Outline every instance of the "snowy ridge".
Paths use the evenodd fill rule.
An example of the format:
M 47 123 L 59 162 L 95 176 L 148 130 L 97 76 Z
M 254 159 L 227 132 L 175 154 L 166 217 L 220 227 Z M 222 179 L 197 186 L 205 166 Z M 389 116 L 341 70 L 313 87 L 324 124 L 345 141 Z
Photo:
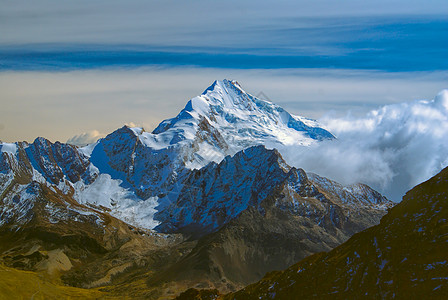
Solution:
M 341 203 L 349 204 L 356 206 L 371 207 L 375 207 L 376 209 L 385 210 L 392 207 L 392 203 L 379 193 L 368 186 L 360 183 L 355 184 L 348 186 L 344 186 L 334 181 L 324 177 L 318 175 L 313 173 L 308 173 L 308 177 L 314 184 L 320 188 L 326 190 L 330 194 L 335 196 L 343 202 Z
M 14 221 L 18 226 L 23 225 L 27 223 L 30 219 L 31 209 L 33 208 L 37 198 L 36 185 L 31 184 L 29 185 L 19 185 L 15 187 L 10 193 L 11 197 L 5 197 L 1 206 L 0 207 L 0 226 L 8 223 Z
M 17 145 L 14 143 L 1 143 L 0 146 L 0 152 L 3 153 L 9 153 L 15 155 L 17 152 Z
M 166 150 L 175 147 L 183 158 L 183 162 L 189 169 L 201 168 L 211 161 L 219 162 L 227 155 L 232 155 L 241 150 L 251 146 L 264 145 L 273 148 L 279 145 L 308 145 L 317 141 L 335 138 L 332 134 L 325 130 L 315 121 L 302 117 L 292 115 L 279 106 L 267 101 L 259 99 L 245 92 L 236 81 L 223 80 L 214 82 L 203 94 L 190 100 L 185 107 L 176 117 L 164 121 L 151 133 L 145 131 L 141 128 L 130 128 L 142 144 L 154 151 Z M 79 150 L 86 154 L 93 152 L 92 145 Z M 194 152 L 183 151 L 179 148 L 192 148 Z

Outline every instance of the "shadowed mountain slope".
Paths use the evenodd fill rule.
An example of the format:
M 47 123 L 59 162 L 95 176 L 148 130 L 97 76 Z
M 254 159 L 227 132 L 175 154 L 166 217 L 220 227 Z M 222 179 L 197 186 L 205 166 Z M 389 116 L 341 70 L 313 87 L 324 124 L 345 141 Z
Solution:
M 402 202 L 391 209 L 389 213 L 383 217 L 380 224 L 355 235 L 347 242 L 327 253 L 320 253 L 311 256 L 283 271 L 269 273 L 260 281 L 234 294 L 226 295 L 224 299 L 327 299 L 389 299 L 393 298 L 406 299 L 422 298 L 446 299 L 448 294 L 448 168 L 446 168 L 437 175 L 409 191 L 404 197 Z

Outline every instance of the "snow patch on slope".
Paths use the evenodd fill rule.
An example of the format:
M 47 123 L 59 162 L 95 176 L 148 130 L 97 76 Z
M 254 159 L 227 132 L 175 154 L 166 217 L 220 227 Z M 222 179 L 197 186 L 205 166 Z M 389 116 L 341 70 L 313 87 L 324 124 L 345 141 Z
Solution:
M 5 153 L 9 153 L 13 155 L 16 155 L 17 151 L 17 145 L 14 143 L 0 143 L 0 152 Z
M 121 180 L 114 179 L 108 174 L 100 174 L 92 184 L 86 185 L 80 181 L 74 184 L 75 192 L 74 197 L 79 203 L 83 204 L 92 205 L 101 209 L 110 209 L 110 214 L 115 217 L 133 225 L 151 229 L 160 223 L 153 218 L 156 211 L 155 208 L 158 205 L 157 198 L 150 198 L 146 200 L 141 200 L 131 191 L 120 186 Z
M 16 185 L 2 200 L 4 201 L 0 207 L 0 226 L 5 225 L 13 219 L 15 219 L 17 225 L 23 225 L 30 221 L 31 217 L 30 212 L 38 198 L 38 189 L 37 184 L 32 183 L 25 185 Z

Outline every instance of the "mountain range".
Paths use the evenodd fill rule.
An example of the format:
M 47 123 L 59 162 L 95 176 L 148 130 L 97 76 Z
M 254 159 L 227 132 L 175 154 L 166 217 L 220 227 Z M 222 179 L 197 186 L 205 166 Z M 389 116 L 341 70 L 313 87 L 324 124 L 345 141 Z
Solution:
M 394 204 L 379 193 L 364 184 L 344 186 L 331 180 L 289 165 L 275 148 L 285 145 L 305 146 L 336 138 L 315 121 L 290 114 L 279 106 L 246 93 L 236 81 L 215 81 L 203 94 L 190 100 L 182 111 L 174 118 L 164 121 L 150 133 L 141 128 L 122 127 L 95 143 L 81 148 L 71 145 L 39 138 L 32 142 L 0 143 L 0 259 L 2 266 L 0 273 L 16 272 L 18 277 L 31 278 L 37 274 L 44 285 L 52 285 L 56 291 L 119 298 L 123 296 L 153 298 L 173 297 L 190 287 L 215 288 L 222 292 L 234 292 L 262 278 L 266 272 L 283 269 L 313 254 L 333 249 L 357 233 L 379 223 L 381 219 Z M 42 291 L 23 290 L 22 297 L 30 297 L 35 293 L 50 296 Z

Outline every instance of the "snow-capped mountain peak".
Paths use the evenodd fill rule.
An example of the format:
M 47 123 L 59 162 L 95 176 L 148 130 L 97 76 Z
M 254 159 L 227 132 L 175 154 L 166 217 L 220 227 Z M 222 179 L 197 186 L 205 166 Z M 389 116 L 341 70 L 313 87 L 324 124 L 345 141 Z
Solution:
M 219 133 L 220 145 L 227 145 L 226 151 L 220 148 L 213 151 L 224 155 L 218 159 L 211 159 L 217 162 L 226 155 L 234 153 L 248 147 L 262 144 L 272 148 L 282 145 L 309 145 L 317 141 L 335 138 L 332 134 L 321 127 L 316 121 L 293 115 L 274 103 L 259 99 L 244 91 L 237 81 L 224 80 L 216 81 L 200 95 L 190 100 L 182 111 L 174 118 L 163 121 L 153 132 L 153 134 L 165 136 L 170 135 L 170 144 L 197 137 L 198 133 L 206 127 Z

